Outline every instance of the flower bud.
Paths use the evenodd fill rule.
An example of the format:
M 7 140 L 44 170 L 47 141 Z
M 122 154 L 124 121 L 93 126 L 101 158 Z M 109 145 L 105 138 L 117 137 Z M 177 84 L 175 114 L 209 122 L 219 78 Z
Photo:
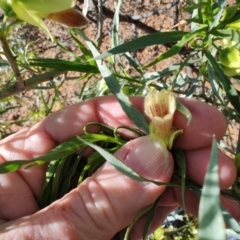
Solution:
M 50 34 L 49 30 L 45 24 L 42 19 L 48 18 L 66 25 L 72 27 L 81 27 L 87 25 L 88 21 L 82 14 L 73 8 L 76 5 L 74 0 L 41 0 L 0 0 L 0 7 L 4 10 L 6 15 L 17 18 L 29 23 L 42 29 L 52 38 L 51 34 Z
M 222 68 L 224 72 L 227 76 L 234 76 L 239 74 L 240 70 L 240 52 L 237 48 L 233 47 L 226 47 L 226 48 L 219 50 L 219 61 L 222 66 Z

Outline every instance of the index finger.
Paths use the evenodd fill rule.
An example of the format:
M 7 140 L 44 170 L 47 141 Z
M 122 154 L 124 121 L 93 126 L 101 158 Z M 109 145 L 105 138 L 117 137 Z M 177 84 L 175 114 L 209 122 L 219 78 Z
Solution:
M 76 136 L 83 134 L 83 127 L 90 122 L 101 122 L 114 128 L 122 125 L 136 127 L 133 123 L 127 116 L 114 96 L 108 96 L 106 97 L 99 97 L 75 104 L 53 113 L 31 128 L 23 130 L 1 141 L 0 146 L 2 156 L 7 160 L 22 159 L 28 159 L 39 156 L 47 152 L 57 144 Z M 178 137 L 175 146 L 187 150 L 195 149 L 205 147 L 210 145 L 212 141 L 212 136 L 215 135 L 217 139 L 221 139 L 226 131 L 227 124 L 223 114 L 208 104 L 199 101 L 180 99 L 192 113 L 192 121 L 188 126 L 186 117 L 178 112 L 175 113 L 174 124 L 178 129 L 183 129 L 183 134 Z M 132 97 L 131 101 L 140 111 L 144 111 L 144 97 Z
M 71 106 L 54 113 L 41 122 L 38 128 L 39 130 L 47 132 L 56 142 L 60 142 L 65 141 L 74 136 L 82 134 L 84 125 L 90 122 L 101 122 L 114 128 L 122 125 L 136 127 L 133 123 L 126 115 L 114 96 L 108 96 L 106 97 L 99 97 L 77 104 Z M 217 139 L 221 139 L 224 135 L 227 127 L 227 123 L 225 118 L 222 113 L 213 107 L 205 103 L 199 101 L 186 99 L 180 99 L 192 114 L 192 121 L 188 126 L 186 117 L 177 111 L 174 118 L 174 125 L 179 129 L 183 129 L 183 134 L 178 137 L 175 146 L 184 149 L 193 149 L 205 147 L 211 144 L 213 135 L 215 135 Z M 132 97 L 131 100 L 135 107 L 144 112 L 144 97 Z

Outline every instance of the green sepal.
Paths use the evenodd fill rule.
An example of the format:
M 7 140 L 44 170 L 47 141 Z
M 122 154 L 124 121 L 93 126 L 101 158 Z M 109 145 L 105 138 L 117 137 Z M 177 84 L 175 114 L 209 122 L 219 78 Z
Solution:
M 169 150 L 172 148 L 174 140 L 181 134 L 183 133 L 183 130 L 174 130 L 168 139 L 168 143 L 167 146 Z

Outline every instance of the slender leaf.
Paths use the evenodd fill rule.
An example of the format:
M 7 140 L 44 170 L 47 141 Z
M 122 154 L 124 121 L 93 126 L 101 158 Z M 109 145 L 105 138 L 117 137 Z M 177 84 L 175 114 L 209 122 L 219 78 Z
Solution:
M 116 6 L 114 15 L 113 19 L 112 34 L 112 47 L 115 47 L 119 45 L 119 39 L 118 35 L 119 27 L 119 15 L 121 4 L 122 6 L 122 1 L 120 0 L 117 1 L 117 6 Z
M 67 157 L 70 158 L 69 161 L 65 161 L 68 163 L 68 167 L 66 169 L 66 165 L 65 163 L 64 170 L 65 170 L 62 174 L 61 188 L 60 189 L 58 196 L 60 198 L 66 194 L 69 190 L 71 185 L 71 182 L 72 178 L 76 172 L 77 167 L 78 167 L 81 160 L 82 156 L 84 152 L 84 150 L 80 152 L 76 158 L 73 154 Z
M 150 67 L 163 60 L 173 56 L 179 53 L 185 44 L 196 37 L 198 31 L 195 31 L 197 32 L 186 34 L 188 35 L 183 36 L 183 38 L 176 44 L 170 49 L 166 52 L 157 57 L 155 60 L 143 67 L 141 67 L 141 69 L 145 69 Z
M 0 108 L 0 115 L 5 113 L 10 110 L 15 109 L 20 107 L 18 106 L 10 106 L 12 107 L 7 107 L 2 110 Z
M 0 60 L 0 67 L 6 67 L 10 66 L 9 62 L 5 60 L 1 59 Z
M 173 150 L 174 158 L 180 169 L 181 188 L 181 194 L 183 210 L 186 212 L 185 199 L 184 200 L 185 187 L 186 171 L 186 161 L 184 153 L 181 149 L 175 149 Z
M 132 67 L 138 72 L 142 75 L 143 73 L 139 67 L 140 67 L 129 52 L 125 52 L 127 53 L 124 53 L 124 55 Z
M 112 154 L 100 147 L 87 141 L 82 138 L 78 137 L 78 139 L 95 150 L 103 156 L 107 162 L 108 162 L 115 167 L 115 169 L 132 179 L 141 182 L 150 182 L 155 184 L 159 186 L 163 185 L 172 186 L 176 186 L 176 184 L 167 183 L 163 183 L 158 181 L 151 180 L 143 177 L 138 174 L 133 170 L 129 167 L 123 162 L 117 158 Z
M 222 205 L 221 207 L 222 211 L 224 218 L 224 219 L 228 225 L 238 236 L 240 239 L 240 226 L 239 224 L 231 215 Z
M 222 215 L 223 213 L 224 220 L 232 230 L 236 232 L 239 236 L 240 238 L 240 228 L 239 224 L 225 208 L 221 205 Z M 191 190 L 194 193 L 199 197 L 201 197 L 201 189 L 196 187 L 192 187 Z
M 151 210 L 154 206 L 154 204 L 153 204 L 149 206 L 148 206 L 140 211 L 134 218 L 130 225 L 129 225 L 127 229 L 123 240 L 131 240 L 130 237 L 130 233 L 132 229 L 138 220 L 145 214 Z M 145 239 L 147 238 L 142 238 Z
M 171 32 L 160 32 L 146 35 L 138 38 L 126 43 L 120 45 L 100 55 L 94 57 L 95 60 L 99 60 L 105 58 L 109 56 L 127 52 L 129 52 L 144 48 L 148 46 L 151 46 L 155 44 L 164 44 L 181 40 L 183 36 L 184 36 L 188 33 L 186 32 L 175 31 Z
M 226 240 L 224 221 L 220 203 L 220 193 L 219 180 L 218 153 L 218 149 L 217 144 L 215 139 L 213 139 L 211 155 L 209 164 L 207 172 L 205 178 L 200 201 L 199 212 L 199 221 L 198 240 Z
M 78 183 L 80 183 L 84 180 L 86 176 L 92 175 L 105 161 L 105 159 L 97 152 L 93 152 L 89 158 L 88 156 L 88 163 L 84 166 L 83 170 L 82 170 L 78 180 Z
M 157 209 L 159 206 L 159 201 L 161 200 L 161 196 L 159 197 L 158 197 L 156 201 L 151 205 L 149 206 L 149 210 L 147 211 L 147 215 L 146 220 L 143 231 L 143 239 L 146 239 L 147 235 L 149 232 L 150 227 L 155 215 L 155 213 Z
M 102 75 L 103 76 L 108 87 L 111 91 L 116 97 L 120 104 L 122 108 L 127 115 L 136 125 L 138 127 L 146 133 L 148 133 L 148 124 L 143 114 L 136 108 L 133 105 L 130 101 L 128 97 L 122 92 L 122 89 L 117 79 L 116 78 L 107 67 L 102 60 L 97 60 L 97 64 Z M 79 30 L 74 30 L 78 33 L 83 37 L 94 56 L 97 56 L 99 53 L 95 47 L 92 43 L 85 35 L 84 33 Z
M 236 154 L 240 153 L 240 131 L 239 129 L 238 135 L 238 139 L 236 151 Z
M 82 44 L 79 40 L 72 31 L 70 32 L 71 36 L 76 43 L 83 54 L 83 57 L 87 60 L 89 60 L 89 63 L 91 65 L 92 65 L 96 66 L 96 62 L 95 61 L 91 61 L 90 58 L 91 60 L 93 56 L 92 55 L 92 54 L 83 43 Z
M 57 200 L 59 195 L 59 193 L 61 186 L 62 171 L 64 171 L 65 165 L 65 163 L 67 159 L 67 157 L 62 159 L 61 158 L 58 162 L 58 165 L 54 174 L 54 177 L 52 179 L 50 196 L 50 203 Z
M 210 29 L 211 29 L 218 25 L 219 23 L 225 8 L 226 2 L 225 0 L 220 0 L 222 1 L 218 1 L 218 5 L 220 8 L 217 13 L 214 17 L 214 22 L 211 24 Z
M 219 79 L 218 80 L 221 84 L 226 93 L 227 96 L 230 102 L 238 113 L 240 113 L 240 100 L 238 94 L 236 90 L 232 84 L 219 65 L 214 57 L 207 51 L 205 51 L 205 54 L 208 60 L 214 71 L 215 76 Z
M 95 73 L 99 73 L 97 67 L 89 64 L 84 64 L 74 61 L 70 61 L 58 59 L 50 59 L 44 58 L 46 59 L 42 59 L 38 58 L 40 59 L 31 59 L 30 61 L 30 65 L 33 66 L 38 66 L 48 68 L 58 69 L 63 70 L 80 72 Z
M 208 63 L 207 66 L 207 70 L 209 77 L 209 82 L 211 83 L 213 94 L 214 92 L 214 96 L 215 96 L 219 99 L 223 106 L 225 106 L 226 105 L 222 95 L 221 93 L 221 89 L 220 88 L 219 83 L 216 79 L 215 73 L 214 72 L 212 68 Z
M 86 146 L 82 143 L 82 141 L 77 137 L 74 138 L 60 144 L 55 148 L 50 151 L 44 155 L 30 160 L 17 160 L 5 162 L 1 164 L 0 165 L 0 174 L 9 172 L 16 171 L 21 168 L 26 168 L 30 167 L 34 165 L 41 164 L 52 161 L 64 158 L 82 148 Z M 101 134 L 89 134 L 87 135 L 83 135 L 82 138 L 85 139 L 90 142 L 104 141 L 109 142 L 121 144 L 119 139 L 105 135 Z
M 240 41 L 240 30 L 228 29 L 218 29 L 213 31 L 210 33 L 218 37 L 219 37 L 232 41 L 239 43 Z
M 180 100 L 176 98 L 176 102 L 177 110 L 183 114 L 187 119 L 187 124 L 190 124 L 191 120 L 192 120 L 192 116 L 191 112 L 187 109 L 188 108 L 183 105 L 185 104 L 182 104 Z
M 42 208 L 43 208 L 50 204 L 50 199 L 51 195 L 52 187 L 51 183 L 54 177 L 55 172 L 57 168 L 59 160 L 55 160 L 57 161 L 52 161 L 48 166 L 46 173 L 45 183 L 41 194 L 39 198 L 38 199 L 38 203 L 41 209 Z

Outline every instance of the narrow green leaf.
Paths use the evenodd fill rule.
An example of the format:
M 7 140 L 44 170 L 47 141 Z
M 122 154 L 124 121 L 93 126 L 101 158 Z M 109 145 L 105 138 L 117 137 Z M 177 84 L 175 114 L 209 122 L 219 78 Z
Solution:
M 129 225 L 127 229 L 123 240 L 131 240 L 130 237 L 130 233 L 132 229 L 136 223 L 142 216 L 148 212 L 153 208 L 154 204 L 153 204 L 149 206 L 148 206 L 140 211 L 134 218 L 130 225 Z M 145 239 L 147 238 L 142 238 Z
M 90 143 L 79 137 L 78 137 L 81 141 L 94 149 L 102 155 L 106 160 L 108 162 L 114 166 L 118 171 L 131 178 L 138 181 L 145 181 L 145 179 L 143 178 L 135 172 L 124 163 L 113 155 L 108 152 L 102 148 L 96 145 Z
M 100 55 L 95 56 L 94 60 L 99 60 L 109 56 L 127 52 L 129 52 L 144 48 L 155 44 L 164 44 L 181 40 L 183 36 L 184 36 L 188 33 L 186 32 L 175 31 L 171 32 L 160 32 L 146 35 L 138 38 L 126 43 L 120 45 Z
M 120 0 L 117 1 L 117 6 L 116 6 L 114 15 L 113 19 L 112 34 L 112 47 L 115 47 L 119 45 L 119 38 L 118 34 L 119 28 L 119 16 L 120 8 L 122 4 L 122 1 Z
M 240 100 L 238 94 L 236 90 L 232 84 L 219 65 L 216 60 L 209 52 L 205 51 L 205 55 L 209 61 L 209 62 L 212 67 L 214 71 L 215 76 L 219 79 L 218 80 L 221 84 L 226 93 L 227 96 L 230 102 L 233 106 L 235 110 L 239 113 L 240 113 Z
M 240 228 L 239 224 L 225 208 L 221 205 L 222 215 L 223 213 L 224 220 L 232 230 L 238 234 L 240 237 Z M 196 187 L 192 188 L 191 187 L 191 191 L 197 195 L 199 197 L 201 197 L 201 189 Z
M 199 221 L 198 240 L 226 240 L 225 230 L 225 226 L 222 212 L 220 202 L 220 194 L 219 179 L 218 154 L 218 150 L 217 143 L 215 139 L 213 139 L 211 154 L 210 160 L 207 172 L 204 180 L 204 184 L 202 190 L 199 209 Z
M 240 226 L 239 224 L 231 215 L 222 205 L 221 207 L 224 218 L 225 221 L 228 225 L 238 236 L 240 239 Z
M 143 67 L 141 67 L 141 69 L 145 69 L 150 67 L 163 60 L 173 56 L 179 53 L 185 44 L 191 40 L 196 37 L 198 30 L 197 32 L 186 34 L 188 35 L 184 35 L 182 39 L 170 49 L 166 52 L 157 57 L 155 60 L 148 64 Z
M 218 2 L 218 6 L 220 7 L 215 16 L 214 17 L 214 22 L 210 25 L 210 29 L 212 29 L 219 24 L 221 18 L 225 8 L 226 2 L 225 0 L 221 0 L 219 1 Z
M 173 154 L 178 166 L 179 166 L 180 170 L 181 186 L 181 194 L 183 210 L 186 212 L 185 200 L 184 198 L 185 188 L 186 172 L 186 161 L 185 156 L 183 150 L 179 149 L 173 149 Z
M 218 84 L 220 84 L 216 79 L 215 73 L 214 72 L 212 68 L 208 63 L 207 65 L 207 70 L 209 78 L 209 81 L 212 87 L 213 94 L 218 98 L 221 103 L 221 104 L 225 106 L 226 104 L 222 95 L 220 85 Z
M 122 89 L 117 79 L 107 67 L 102 60 L 97 60 L 97 64 L 102 75 L 105 80 L 106 83 L 111 92 L 115 95 L 121 106 L 124 111 L 127 115 L 135 124 L 139 128 L 146 133 L 148 133 L 148 124 L 143 114 L 136 108 L 133 105 L 130 101 L 128 97 L 122 92 Z M 81 35 L 83 37 L 94 56 L 100 55 L 96 48 L 92 43 L 85 35 L 82 31 L 81 31 L 77 29 L 75 31 Z
M 142 177 L 129 167 L 123 162 L 117 158 L 112 154 L 100 147 L 87 141 L 80 137 L 78 137 L 78 139 L 95 150 L 103 156 L 107 162 L 108 162 L 112 165 L 120 172 L 130 178 L 137 181 L 144 182 L 150 182 L 155 184 L 159 186 L 163 185 L 172 186 L 176 186 L 176 184 L 166 183 L 155 181 Z
M 96 66 L 96 65 L 95 61 L 91 61 L 90 58 L 91 60 L 93 56 L 92 55 L 92 54 L 83 43 L 82 44 L 76 36 L 75 36 L 74 32 L 70 30 L 70 32 L 71 36 L 76 43 L 83 54 L 84 58 L 87 60 L 89 60 L 89 64 L 92 65 Z
M 79 177 L 79 178 L 78 182 L 80 183 L 84 180 L 86 176 L 92 175 L 105 161 L 105 160 L 100 153 L 96 152 L 93 152 L 88 158 L 88 162 L 84 167 Z M 108 149 L 109 153 L 110 152 L 112 151 Z
M 42 59 L 38 58 L 40 59 L 30 59 L 29 61 L 31 66 L 38 66 L 48 68 L 58 69 L 62 70 L 71 71 L 81 72 L 92 73 L 99 73 L 97 67 L 89 64 L 84 64 L 74 61 L 70 61 L 58 59 Z
M 68 156 L 72 159 L 71 160 L 67 162 L 72 163 L 67 169 L 65 169 L 64 175 L 63 175 L 61 184 L 61 188 L 59 192 L 59 198 L 60 198 L 66 194 L 69 190 L 71 185 L 71 181 L 73 176 L 76 172 L 77 167 L 78 167 L 84 152 L 85 151 L 81 151 L 81 153 L 79 153 L 77 157 L 73 156 L 74 155 Z
M 228 29 L 218 29 L 211 32 L 211 34 L 213 34 L 215 36 L 223 38 L 228 40 L 237 42 L 238 44 L 240 41 L 240 30 Z
M 155 202 L 151 205 L 149 206 L 149 210 L 147 211 L 147 215 L 146 220 L 143 231 L 143 239 L 146 239 L 149 232 L 150 227 L 152 222 L 154 219 L 155 213 L 156 211 L 159 206 L 159 201 L 161 200 L 161 196 L 159 196 Z
M 143 71 L 142 73 L 141 69 L 139 69 L 139 66 L 132 56 L 131 56 L 129 52 L 125 52 L 127 53 L 124 53 L 124 55 L 132 67 L 138 72 L 142 75 L 143 75 Z
M 236 151 L 236 154 L 240 153 L 240 130 L 238 133 L 238 139 Z
M 52 184 L 51 185 L 54 175 L 54 174 L 58 166 L 58 162 L 60 161 L 52 161 L 48 166 L 46 174 L 46 177 L 44 187 L 40 196 L 37 201 L 38 201 L 38 206 L 39 204 L 40 208 L 43 208 L 47 206 L 51 203 L 51 200 Z
M 44 155 L 30 160 L 17 160 L 5 162 L 1 164 L 0 165 L 0 174 L 9 172 L 16 171 L 21 168 L 27 168 L 34 165 L 41 164 L 52 161 L 64 158 L 82 148 L 86 146 L 85 145 L 81 143 L 83 142 L 77 137 L 74 138 L 68 141 L 62 143 Z M 106 135 L 100 134 L 86 134 L 88 135 L 83 135 L 82 138 L 85 139 L 90 142 L 105 141 L 107 142 L 120 143 L 120 140 Z
M 68 157 L 61 159 L 58 161 L 58 165 L 54 174 L 54 177 L 52 179 L 51 185 L 50 202 L 51 203 L 59 198 L 58 197 L 61 186 L 62 171 L 64 171 L 65 162 L 67 158 Z
M 19 106 L 13 106 L 9 107 L 5 107 L 2 111 L 0 108 L 0 115 L 5 113 L 10 110 L 17 108 L 19 108 Z
M 55 160 L 57 161 L 52 161 L 48 166 L 47 168 L 45 181 L 43 189 L 39 198 L 38 199 L 38 203 L 41 209 L 49 205 L 51 202 L 50 198 L 51 198 L 52 185 L 52 181 L 54 177 L 55 172 L 58 166 L 59 160 Z
M 231 6 L 227 6 L 224 10 L 223 15 L 221 20 L 223 23 L 223 21 L 231 19 L 237 12 L 239 8 L 240 5 L 239 4 L 235 4 Z
M 143 75 L 144 79 L 148 80 L 153 81 L 153 82 L 158 80 L 166 76 L 168 76 L 172 74 L 174 73 L 172 72 L 179 70 L 179 69 L 181 66 L 181 64 L 175 64 L 166 68 L 161 71 L 157 72 L 148 72 Z
M 198 0 L 197 2 L 196 0 L 198 10 L 198 14 L 199 20 L 201 23 L 210 24 L 210 21 L 211 23 L 213 17 L 213 13 L 211 12 L 212 10 L 212 1 L 210 0 Z
M 183 114 L 187 119 L 187 124 L 191 124 L 190 123 L 192 119 L 192 115 L 190 111 L 189 111 L 187 107 L 184 106 L 181 101 L 178 101 L 180 100 L 176 98 L 176 104 L 177 110 Z
M 1 59 L 0 62 L 0 67 L 6 67 L 10 66 L 8 61 Z

